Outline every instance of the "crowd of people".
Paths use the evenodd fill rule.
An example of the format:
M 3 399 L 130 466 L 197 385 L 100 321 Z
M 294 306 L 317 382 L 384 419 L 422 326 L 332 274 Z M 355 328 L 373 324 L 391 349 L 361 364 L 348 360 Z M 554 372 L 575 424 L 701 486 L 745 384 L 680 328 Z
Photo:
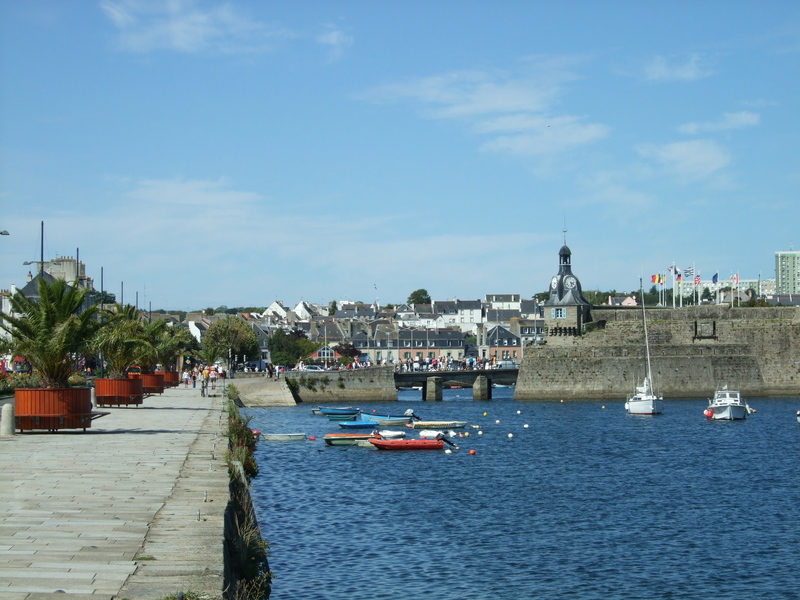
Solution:
M 211 366 L 205 365 L 197 365 L 190 369 L 186 368 L 183 370 L 182 379 L 186 388 L 188 388 L 190 381 L 193 389 L 197 387 L 199 381 L 204 394 L 209 388 L 213 390 L 216 389 L 217 382 L 221 379 L 225 379 L 227 375 L 225 368 L 220 364 Z

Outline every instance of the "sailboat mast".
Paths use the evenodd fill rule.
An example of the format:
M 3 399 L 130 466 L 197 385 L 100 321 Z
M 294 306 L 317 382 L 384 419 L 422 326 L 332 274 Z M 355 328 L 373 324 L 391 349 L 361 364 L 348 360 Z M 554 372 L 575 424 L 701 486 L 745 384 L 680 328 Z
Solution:
M 642 304 L 642 310 L 643 326 L 646 350 L 647 377 L 649 390 L 652 392 L 653 388 L 651 370 L 648 333 L 647 332 L 647 326 L 645 310 L 645 301 L 643 291 L 642 281 L 640 277 L 640 292 Z

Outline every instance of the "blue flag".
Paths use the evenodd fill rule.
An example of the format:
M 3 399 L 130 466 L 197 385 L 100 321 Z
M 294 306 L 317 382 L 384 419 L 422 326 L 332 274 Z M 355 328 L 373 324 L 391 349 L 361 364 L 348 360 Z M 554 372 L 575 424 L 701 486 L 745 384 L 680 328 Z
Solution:
M 712 278 L 712 283 L 715 284 L 718 282 L 718 273 L 715 273 Z

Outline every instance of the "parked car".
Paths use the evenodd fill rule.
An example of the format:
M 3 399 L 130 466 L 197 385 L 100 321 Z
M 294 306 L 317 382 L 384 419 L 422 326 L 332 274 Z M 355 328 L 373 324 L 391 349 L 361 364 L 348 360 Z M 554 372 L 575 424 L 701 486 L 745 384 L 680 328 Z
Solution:
M 325 371 L 325 370 L 322 366 L 316 365 L 306 365 L 304 368 L 305 371 Z

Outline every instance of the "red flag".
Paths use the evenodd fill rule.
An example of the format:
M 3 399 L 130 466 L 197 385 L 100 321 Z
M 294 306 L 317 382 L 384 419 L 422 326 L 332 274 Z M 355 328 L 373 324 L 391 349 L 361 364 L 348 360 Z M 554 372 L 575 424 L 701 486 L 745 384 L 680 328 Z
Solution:
M 694 279 L 694 284 L 698 286 L 701 280 L 700 275 L 696 275 Z
M 652 275 L 651 278 L 651 283 L 658 283 L 658 275 Z

